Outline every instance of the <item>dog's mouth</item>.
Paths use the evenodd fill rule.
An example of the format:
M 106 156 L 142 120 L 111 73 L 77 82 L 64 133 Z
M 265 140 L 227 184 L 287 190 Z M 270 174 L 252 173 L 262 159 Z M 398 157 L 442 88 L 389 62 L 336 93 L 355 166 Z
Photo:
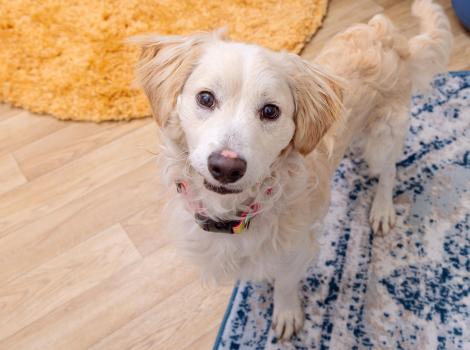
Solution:
M 243 191 L 240 189 L 232 189 L 222 186 L 217 186 L 210 183 L 206 180 L 204 178 L 204 185 L 206 188 L 207 189 L 216 193 L 224 195 L 227 194 L 233 194 L 240 193 Z

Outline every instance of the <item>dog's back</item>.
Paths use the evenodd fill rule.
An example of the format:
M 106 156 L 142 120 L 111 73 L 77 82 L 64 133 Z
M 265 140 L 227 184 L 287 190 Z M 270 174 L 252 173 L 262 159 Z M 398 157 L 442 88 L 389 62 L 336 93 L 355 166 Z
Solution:
M 382 120 L 390 118 L 390 105 L 408 106 L 412 91 L 426 89 L 434 76 L 445 70 L 452 45 L 452 36 L 449 22 L 442 8 L 430 0 L 416 0 L 412 7 L 412 14 L 420 20 L 420 33 L 409 39 L 397 30 L 390 19 L 381 14 L 375 16 L 366 24 L 357 24 L 336 35 L 324 48 L 315 59 L 315 63 L 327 67 L 329 71 L 344 80 L 345 87 L 344 94 L 345 117 L 333 127 L 324 141 L 334 143 L 333 156 L 333 168 L 335 168 L 345 150 L 352 141 L 352 137 L 375 122 L 377 118 Z
M 325 47 L 315 60 L 318 63 L 329 68 L 335 74 L 343 78 L 360 81 L 373 86 L 382 92 L 394 90 L 396 84 L 404 81 L 408 78 L 414 89 L 424 89 L 436 74 L 445 70 L 452 45 L 452 36 L 449 22 L 441 6 L 435 4 L 430 0 L 416 0 L 412 7 L 412 14 L 420 20 L 420 33 L 409 39 L 397 30 L 390 19 L 381 14 L 375 16 L 366 24 L 358 24 L 351 27 L 334 37 Z
M 379 176 L 379 184 L 371 211 L 371 221 L 374 231 L 380 230 L 385 233 L 393 226 L 395 218 L 392 200 L 392 192 L 395 175 L 395 163 L 401 156 L 409 121 L 409 108 L 412 91 L 426 88 L 434 75 L 445 70 L 452 45 L 452 36 L 449 23 L 442 8 L 429 0 L 415 0 L 412 9 L 413 15 L 419 19 L 421 30 L 418 35 L 408 39 L 396 29 L 391 21 L 383 15 L 376 15 L 366 24 L 358 24 L 337 35 L 324 49 L 316 59 L 316 63 L 326 66 L 334 74 L 344 79 L 344 101 L 345 111 L 343 119 L 335 124 L 324 138 L 323 143 L 329 148 L 331 155 L 331 169 L 335 169 L 353 138 L 358 139 L 365 157 L 368 162 L 371 174 Z

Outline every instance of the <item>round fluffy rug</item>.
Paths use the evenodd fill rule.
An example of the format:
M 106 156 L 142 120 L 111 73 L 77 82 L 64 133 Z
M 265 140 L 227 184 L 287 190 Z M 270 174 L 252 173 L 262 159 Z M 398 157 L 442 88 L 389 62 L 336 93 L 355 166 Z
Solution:
M 149 115 L 148 105 L 141 92 L 132 87 L 133 69 L 139 52 L 138 48 L 126 46 L 122 41 L 127 37 L 141 33 L 180 34 L 228 26 L 232 39 L 257 43 L 276 50 L 286 50 L 298 52 L 320 25 L 327 8 L 327 0 L 223 0 L 119 0 L 107 1 L 85 0 L 0 0 L 0 100 L 40 113 L 46 113 L 64 119 L 100 121 L 130 119 Z

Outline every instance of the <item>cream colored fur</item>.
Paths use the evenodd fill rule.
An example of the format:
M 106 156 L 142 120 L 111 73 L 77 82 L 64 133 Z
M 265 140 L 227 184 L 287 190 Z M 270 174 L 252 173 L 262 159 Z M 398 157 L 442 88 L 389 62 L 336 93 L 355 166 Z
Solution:
M 449 24 L 441 8 L 428 0 L 416 0 L 412 10 L 421 22 L 421 33 L 409 40 L 399 33 L 385 16 L 377 15 L 366 24 L 357 24 L 334 38 L 311 64 L 294 55 L 272 52 L 256 46 L 231 42 L 219 32 L 182 37 L 149 36 L 137 39 L 144 47 L 138 70 L 138 78 L 149 98 L 156 120 L 161 127 L 163 146 L 160 164 L 172 198 L 167 205 L 166 232 L 178 242 L 187 256 L 200 267 L 206 280 L 220 282 L 236 279 L 267 280 L 274 284 L 274 305 L 273 326 L 278 337 L 287 339 L 302 327 L 303 315 L 297 286 L 319 247 L 316 241 L 329 205 L 331 176 L 354 138 L 361 144 L 372 173 L 380 177 L 370 216 L 373 231 L 386 234 L 394 225 L 395 216 L 392 199 L 396 160 L 400 157 L 408 124 L 411 89 L 424 87 L 436 73 L 445 69 L 452 41 Z M 249 230 L 239 235 L 228 235 L 203 231 L 195 222 L 194 213 L 188 206 L 188 198 L 172 190 L 176 180 L 183 180 L 190 184 L 191 200 L 202 203 L 210 217 L 222 219 L 231 219 L 253 202 L 261 203 L 262 211 L 252 222 Z M 223 185 L 241 193 L 221 195 L 208 190 L 203 184 L 204 180 L 219 186 L 207 170 L 207 158 L 210 153 L 227 147 L 245 158 L 248 166 L 246 174 L 234 184 Z M 218 99 L 214 110 L 202 109 L 195 101 L 195 95 L 202 90 L 211 90 Z M 276 103 L 282 112 L 279 120 L 267 121 L 259 119 L 259 109 L 265 103 Z M 267 188 L 272 188 L 273 195 L 266 195 Z

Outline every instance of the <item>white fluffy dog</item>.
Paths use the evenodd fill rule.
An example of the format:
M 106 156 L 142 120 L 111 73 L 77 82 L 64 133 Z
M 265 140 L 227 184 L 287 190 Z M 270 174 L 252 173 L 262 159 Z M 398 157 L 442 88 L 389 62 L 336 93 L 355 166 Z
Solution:
M 176 188 L 167 209 L 166 231 L 180 242 L 188 256 L 201 267 L 204 277 L 217 281 L 236 278 L 271 281 L 274 286 L 273 327 L 278 338 L 287 339 L 303 326 L 303 314 L 297 286 L 318 249 L 316 239 L 329 206 L 330 180 L 346 149 L 355 138 L 359 140 L 372 173 L 380 178 L 370 214 L 372 230 L 385 234 L 394 226 L 395 214 L 392 199 L 396 162 L 400 156 L 408 127 L 410 98 L 413 88 L 426 86 L 435 73 L 445 69 L 452 41 L 449 23 L 441 7 L 428 0 L 416 0 L 412 12 L 421 21 L 421 33 L 409 40 L 399 33 L 387 17 L 378 14 L 367 24 L 358 24 L 335 36 L 311 64 L 297 55 L 275 52 L 253 45 L 231 42 L 219 31 L 188 36 L 147 36 L 134 39 L 143 47 L 138 69 L 138 79 L 149 99 L 154 116 L 162 131 L 162 166 L 169 185 Z

